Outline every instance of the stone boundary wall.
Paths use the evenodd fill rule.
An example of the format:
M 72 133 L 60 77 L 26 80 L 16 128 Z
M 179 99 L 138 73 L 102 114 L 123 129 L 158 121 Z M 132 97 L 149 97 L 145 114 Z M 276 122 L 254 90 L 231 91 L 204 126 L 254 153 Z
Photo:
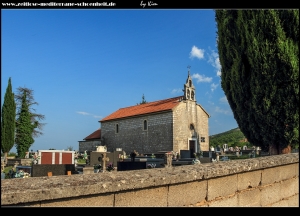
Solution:
M 180 207 L 184 206 L 215 207 L 219 206 L 234 207 L 276 207 L 280 206 L 291 207 L 299 207 L 299 153 L 288 154 L 222 162 L 193 165 L 177 166 L 169 168 L 161 168 L 116 172 L 118 171 L 90 174 L 80 174 L 68 176 L 36 177 L 20 179 L 1 179 L 1 206 L 60 207 L 74 206 L 79 207 L 164 207 Z

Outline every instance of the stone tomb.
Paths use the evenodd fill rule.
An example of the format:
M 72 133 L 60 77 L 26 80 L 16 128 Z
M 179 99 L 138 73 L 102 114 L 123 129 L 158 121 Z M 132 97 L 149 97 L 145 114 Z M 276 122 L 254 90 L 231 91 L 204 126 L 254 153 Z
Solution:
M 189 150 L 180 150 L 180 158 L 183 159 L 187 158 L 191 158 L 191 151 Z
M 113 166 L 116 167 L 117 167 L 117 163 L 119 160 L 119 154 L 123 154 L 123 152 L 122 151 L 106 152 L 101 152 L 93 151 L 91 152 L 90 153 L 90 165 L 93 166 L 98 164 L 102 164 L 101 165 L 103 169 L 103 162 L 102 158 L 104 153 L 106 153 L 106 157 L 110 158 L 109 159 L 106 163 L 107 166 L 109 163 L 113 163 Z
M 148 165 L 154 165 L 156 169 L 157 168 L 161 168 L 164 167 L 164 159 L 160 158 L 153 158 L 150 156 L 136 156 L 134 161 L 131 161 L 131 158 L 128 158 L 118 162 L 117 171 L 135 170 L 140 169 L 146 169 Z
M 31 176 L 34 177 L 48 176 L 48 172 L 51 172 L 53 177 L 54 176 L 63 175 L 67 175 L 69 170 L 71 173 L 72 174 L 77 174 L 76 170 L 75 169 L 75 165 L 73 164 L 34 164 L 36 165 L 32 165 Z

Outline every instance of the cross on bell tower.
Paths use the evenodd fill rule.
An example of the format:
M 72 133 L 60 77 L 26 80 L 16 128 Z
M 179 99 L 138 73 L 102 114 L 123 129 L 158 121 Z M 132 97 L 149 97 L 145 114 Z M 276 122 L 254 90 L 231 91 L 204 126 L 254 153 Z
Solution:
M 195 88 L 192 82 L 192 79 L 190 75 L 190 70 L 191 66 L 187 66 L 188 70 L 188 76 L 185 84 L 184 85 L 184 98 L 185 100 L 196 101 L 195 98 Z

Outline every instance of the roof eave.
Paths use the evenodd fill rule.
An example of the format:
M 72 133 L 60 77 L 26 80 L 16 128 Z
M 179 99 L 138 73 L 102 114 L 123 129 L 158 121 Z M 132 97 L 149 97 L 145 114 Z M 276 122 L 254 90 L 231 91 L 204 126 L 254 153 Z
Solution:
M 173 111 L 173 108 L 169 108 L 171 109 L 161 111 L 157 111 L 148 113 L 141 114 L 129 116 L 118 118 L 111 119 L 105 120 L 100 120 L 99 122 L 101 123 L 111 121 L 120 120 L 136 117 L 140 117 L 148 115 L 158 114 L 162 113 L 171 112 Z

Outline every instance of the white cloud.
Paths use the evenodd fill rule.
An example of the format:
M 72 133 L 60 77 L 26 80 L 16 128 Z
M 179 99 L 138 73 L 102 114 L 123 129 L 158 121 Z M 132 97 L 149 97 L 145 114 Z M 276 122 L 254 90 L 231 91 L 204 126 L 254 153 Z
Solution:
M 213 91 L 217 88 L 218 84 L 216 84 L 212 83 L 211 86 L 211 91 Z
M 191 51 L 190 54 L 190 58 L 194 58 L 195 57 L 199 59 L 203 59 L 204 58 L 204 54 L 205 50 L 203 49 L 201 49 L 197 48 L 199 47 L 193 46 Z
M 232 114 L 231 113 L 229 110 L 224 110 L 217 106 L 215 109 L 215 112 L 222 113 L 228 115 Z
M 208 53 L 208 63 L 210 63 L 216 70 L 216 72 L 217 76 L 221 76 L 221 67 L 218 53 L 217 53 L 213 50 L 211 50 L 211 54 L 209 55 Z
M 205 77 L 205 75 L 201 75 L 197 73 L 198 74 L 193 74 L 191 77 L 195 79 L 196 79 L 196 81 L 197 83 L 202 82 L 211 82 L 212 81 L 212 77 Z
M 221 98 L 218 100 L 222 103 L 228 103 L 227 97 L 225 96 Z
M 88 115 L 93 116 L 95 118 L 100 119 L 104 117 L 93 114 L 81 111 L 77 111 L 76 113 L 78 113 L 78 114 L 87 116 Z
M 182 89 L 178 88 L 179 89 L 174 89 L 171 91 L 171 95 L 172 94 L 182 93 Z
M 104 117 L 95 115 L 93 117 L 98 119 L 102 119 Z
M 88 113 L 86 113 L 88 112 L 77 111 L 76 113 L 83 115 L 92 115 Z

